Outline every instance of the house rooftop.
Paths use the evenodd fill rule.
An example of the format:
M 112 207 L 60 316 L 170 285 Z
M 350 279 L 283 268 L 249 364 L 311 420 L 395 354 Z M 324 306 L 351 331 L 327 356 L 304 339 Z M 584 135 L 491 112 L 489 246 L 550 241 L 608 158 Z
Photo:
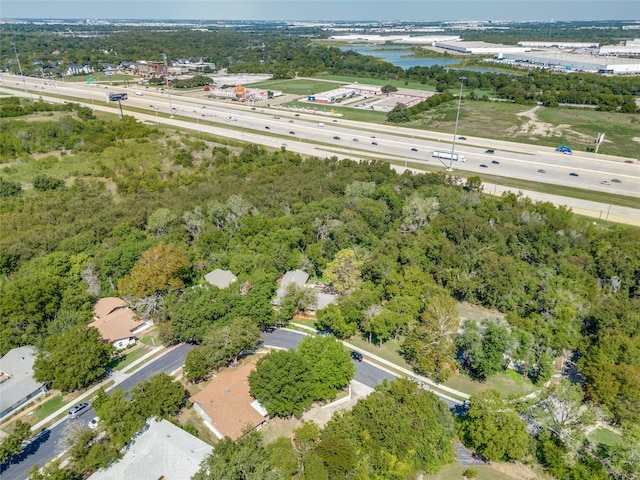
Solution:
M 4 412 L 24 398 L 41 387 L 44 384 L 33 379 L 33 367 L 36 357 L 36 351 L 34 346 L 24 346 L 11 350 L 0 359 L 0 412 Z
M 205 280 L 212 285 L 222 289 L 226 288 L 233 283 L 237 281 L 237 278 L 231 271 L 227 270 L 215 269 L 205 275 Z
M 133 336 L 133 331 L 146 323 L 138 319 L 134 313 L 127 307 L 125 302 L 121 299 L 113 297 L 107 297 L 99 299 L 94 308 L 94 321 L 89 324 L 90 327 L 94 327 L 98 329 L 103 339 L 107 341 L 113 342 L 117 340 Z
M 115 479 L 152 480 L 164 479 L 169 480 L 188 480 L 198 471 L 201 463 L 211 452 L 213 447 L 169 422 L 165 420 L 149 420 L 149 429 L 139 436 L 130 446 L 121 460 L 107 468 L 98 471 L 89 477 L 92 480 L 111 480 Z
M 310 276 L 305 272 L 298 269 L 299 270 L 290 271 L 286 272 L 282 278 L 275 298 L 272 303 L 274 305 L 280 305 L 286 293 L 286 290 L 289 284 L 293 283 L 300 287 L 304 287 Z
M 230 368 L 216 375 L 204 389 L 190 398 L 192 402 L 199 404 L 211 420 L 214 428 L 222 435 L 234 440 L 242 436 L 244 429 L 248 426 L 255 428 L 265 421 L 266 412 L 250 394 L 248 378 L 250 373 L 255 369 L 255 361 L 236 368 Z

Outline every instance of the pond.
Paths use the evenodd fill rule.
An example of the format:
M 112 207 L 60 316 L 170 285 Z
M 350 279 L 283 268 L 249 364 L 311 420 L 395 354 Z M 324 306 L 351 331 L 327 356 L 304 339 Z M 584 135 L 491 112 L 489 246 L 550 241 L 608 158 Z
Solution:
M 342 51 L 352 50 L 363 55 L 368 55 L 380 58 L 386 61 L 402 68 L 405 70 L 412 67 L 430 67 L 438 65 L 448 68 L 447 66 L 456 67 L 458 60 L 454 58 L 421 58 L 408 56 L 413 55 L 413 51 L 406 47 L 385 47 L 366 45 L 351 45 L 353 46 L 339 47 Z M 499 72 L 499 70 L 489 68 L 473 67 L 460 67 L 461 69 L 483 73 L 486 72 Z

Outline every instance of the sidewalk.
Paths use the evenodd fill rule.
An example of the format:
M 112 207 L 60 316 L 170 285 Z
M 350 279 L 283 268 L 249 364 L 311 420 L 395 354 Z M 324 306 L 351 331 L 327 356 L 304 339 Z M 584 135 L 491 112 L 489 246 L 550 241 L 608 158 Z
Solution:
M 349 349 L 362 353 L 365 357 L 365 362 L 367 357 L 375 363 L 393 369 L 391 370 L 384 368 L 389 373 L 398 376 L 397 372 L 401 373 L 418 380 L 430 386 L 430 389 L 436 390 L 438 395 L 452 402 L 459 404 L 463 403 L 459 398 L 468 400 L 470 395 L 445 386 L 425 377 L 418 375 L 412 371 L 406 369 L 367 351 L 353 345 L 345 341 L 341 342 Z M 291 324 L 310 332 L 317 333 L 314 328 L 301 324 L 291 322 Z M 453 398 L 447 395 L 447 393 L 460 397 Z
M 110 391 L 135 372 L 127 373 L 117 370 L 112 370 L 109 376 L 104 379 L 103 381 L 87 390 L 72 402 L 66 405 L 31 427 L 31 431 L 37 432 L 42 428 L 47 426 L 51 422 L 53 422 L 50 426 L 54 426 L 65 420 L 66 416 L 55 422 L 53 421 L 62 414 L 68 411 L 71 406 L 89 399 L 93 397 L 98 390 L 113 382 L 105 391 Z M 165 351 L 161 353 L 158 357 L 168 353 L 171 349 L 176 347 L 167 348 L 163 346 L 160 346 L 155 348 L 129 365 L 126 370 L 131 370 L 142 363 L 147 359 L 164 349 Z

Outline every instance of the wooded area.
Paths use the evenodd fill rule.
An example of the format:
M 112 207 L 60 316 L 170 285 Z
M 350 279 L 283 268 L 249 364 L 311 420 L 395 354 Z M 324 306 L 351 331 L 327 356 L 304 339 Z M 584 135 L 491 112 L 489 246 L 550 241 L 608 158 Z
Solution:
M 316 278 L 335 283 L 341 294 L 337 304 L 319 316 L 320 323 L 340 338 L 359 335 L 378 345 L 393 338 L 405 339 L 404 354 L 420 371 L 440 379 L 457 367 L 454 342 L 457 329 L 445 321 L 449 297 L 499 310 L 507 316 L 498 332 L 482 324 L 477 336 L 457 345 L 463 352 L 484 351 L 480 364 L 468 355 L 465 367 L 481 376 L 504 366 L 494 361 L 495 345 L 481 346 L 489 340 L 503 346 L 522 375 L 539 375 L 549 357 L 573 349 L 580 353 L 585 395 L 619 426 L 640 422 L 640 303 L 637 298 L 640 275 L 640 232 L 632 227 L 589 223 L 566 210 L 511 194 L 498 198 L 478 192 L 474 178 L 466 182 L 442 173 L 397 175 L 385 163 L 306 159 L 287 151 L 270 151 L 255 145 L 231 145 L 197 134 L 179 134 L 141 125 L 129 116 L 118 122 L 97 118 L 87 109 L 65 106 L 63 111 L 2 120 L 0 183 L 0 353 L 25 343 L 56 351 L 56 340 L 89 320 L 97 297 L 124 295 L 141 314 L 154 318 L 167 341 L 193 340 L 214 346 L 218 329 L 244 317 L 261 327 L 287 322 L 302 304 L 276 314 L 271 306 L 277 279 L 289 270 L 299 268 Z M 375 397 L 325 428 L 315 456 L 306 459 L 335 473 L 370 464 L 380 454 L 374 430 L 361 425 L 366 406 L 409 393 L 406 383 L 382 388 L 389 399 Z M 399 467 L 396 477 L 381 472 L 378 478 L 403 478 L 420 469 L 432 469 L 452 458 L 446 448 L 435 458 L 427 459 L 407 444 L 378 465 Z M 212 268 L 231 269 L 243 289 L 193 289 Z M 612 463 L 621 451 L 583 451 L 576 453 L 575 464 L 586 465 L 596 457 Z M 450 432 L 450 420 L 433 397 L 422 394 L 415 401 L 431 403 L 438 427 Z M 558 435 L 546 440 L 544 464 L 551 465 L 550 452 L 570 449 Z M 363 428 L 360 437 L 344 439 L 343 421 Z M 335 450 L 354 453 L 339 458 L 347 464 L 333 465 Z M 433 325 L 439 325 L 441 335 L 433 348 Z M 448 445 L 450 433 L 438 433 L 437 439 Z

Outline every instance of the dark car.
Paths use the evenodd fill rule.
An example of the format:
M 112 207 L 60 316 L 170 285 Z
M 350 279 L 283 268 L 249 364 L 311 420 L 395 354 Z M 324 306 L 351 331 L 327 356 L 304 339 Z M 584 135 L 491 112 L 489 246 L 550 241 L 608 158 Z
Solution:
M 483 164 L 478 165 L 482 168 L 488 168 L 488 166 L 489 165 Z
M 338 136 L 334 136 L 333 139 L 336 140 L 340 140 L 340 137 Z
M 289 131 L 289 134 L 294 135 L 295 135 L 295 132 L 293 131 Z
M 354 143 L 355 142 L 359 142 L 359 139 L 357 138 L 353 138 Z
M 635 163 L 634 162 L 633 160 L 625 160 L 624 163 L 631 164 Z
M 296 114 L 293 116 L 297 117 L 300 117 L 300 114 Z
M 615 178 L 611 180 L 611 182 L 616 183 L 621 183 L 623 182 L 619 179 Z
M 569 175 L 574 177 L 578 177 L 579 175 L 579 174 L 575 172 L 571 172 Z
M 485 154 L 493 154 L 496 152 L 492 149 L 489 149 L 485 151 Z
M 378 143 L 374 141 L 374 142 L 371 143 L 371 145 L 378 145 Z
M 462 136 L 459 136 L 458 139 L 461 140 L 466 140 L 466 137 Z
M 495 164 L 496 164 L 496 165 L 500 163 L 499 161 L 495 160 L 494 160 L 490 163 Z
M 539 173 L 545 173 L 547 172 L 543 169 L 540 169 L 536 171 Z
M 265 129 L 270 129 L 270 127 L 269 126 L 265 126 Z
M 73 407 L 68 413 L 68 418 L 73 419 L 74 419 L 81 415 L 87 411 L 88 411 L 90 407 L 90 403 L 86 402 L 85 403 L 81 403 Z
M 417 152 L 418 150 L 418 149 L 414 147 L 410 149 L 412 150 L 411 151 Z
M 356 351 L 351 351 L 351 358 L 359 362 L 360 362 L 364 359 L 363 358 L 362 354 Z

